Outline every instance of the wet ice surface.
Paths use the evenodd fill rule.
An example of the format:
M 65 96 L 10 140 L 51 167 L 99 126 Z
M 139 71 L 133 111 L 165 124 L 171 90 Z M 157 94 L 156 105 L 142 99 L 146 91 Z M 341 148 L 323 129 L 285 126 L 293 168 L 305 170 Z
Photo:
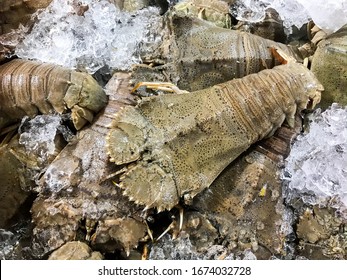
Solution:
M 347 2 L 344 0 L 318 0 L 314 1 L 310 0 L 290 0 L 292 1 L 284 0 L 238 0 L 232 10 L 234 16 L 240 20 L 254 22 L 258 22 L 264 19 L 266 8 L 272 7 L 277 11 L 284 22 L 284 25 L 290 34 L 291 30 L 291 26 L 293 25 L 299 28 L 311 19 L 322 29 L 327 33 L 332 33 L 347 23 Z
M 148 29 L 151 24 L 156 25 L 159 17 L 159 9 L 152 7 L 141 10 L 134 14 L 121 11 L 114 5 L 105 0 L 85 0 L 79 1 L 83 7 L 88 5 L 88 9 L 82 15 L 78 15 L 78 6 L 76 9 L 76 1 L 60 0 L 54 0 L 49 7 L 38 16 L 38 21 L 34 26 L 32 31 L 16 49 L 16 55 L 22 58 L 34 59 L 57 64 L 67 67 L 72 68 L 84 69 L 91 73 L 93 73 L 102 67 L 107 66 L 112 69 L 123 70 L 129 70 L 132 65 L 141 62 L 139 55 L 140 44 L 152 43 L 150 42 L 157 39 L 150 35 Z
M 149 259 L 152 260 L 196 260 L 201 259 L 195 248 L 190 241 L 189 236 L 183 234 L 181 238 L 173 239 L 169 236 L 171 235 L 166 235 L 156 244 L 152 247 L 150 252 Z
M 246 249 L 242 252 L 227 254 L 227 249 L 222 245 L 213 245 L 206 249 L 207 250 L 199 251 L 191 242 L 189 236 L 186 232 L 182 231 L 176 239 L 172 239 L 172 238 L 168 233 L 161 239 L 152 246 L 149 256 L 149 260 L 216 260 L 220 259 L 231 260 L 257 260 L 256 256 L 252 253 L 250 249 Z
M 300 198 L 307 204 L 325 206 L 331 206 L 336 208 L 347 217 L 347 107 L 343 108 L 334 103 L 329 109 L 322 113 L 318 110 L 312 115 L 312 123 L 310 124 L 309 133 L 298 137 L 291 150 L 290 154 L 286 160 L 286 164 L 284 172 L 284 179 L 289 181 L 287 189 L 288 196 L 287 199 Z
M 17 241 L 18 238 L 13 232 L 2 229 L 0 229 L 0 259 L 2 260 L 7 259 L 9 255 L 11 255 L 12 252 L 15 244 L 18 240 Z
M 30 234 L 29 226 L 31 222 L 27 221 L 21 221 L 10 229 L 0 229 L 0 260 L 6 260 L 10 259 L 14 260 L 23 259 L 30 259 L 30 248 L 26 245 L 28 245 L 25 240 Z
M 57 132 L 61 124 L 61 117 L 58 115 L 39 115 L 32 119 L 33 120 L 26 121 L 23 119 L 21 127 L 22 133 L 20 134 L 19 143 L 25 146 L 26 152 L 34 158 L 40 163 L 45 163 L 50 157 L 56 153 L 56 143 L 55 143 Z

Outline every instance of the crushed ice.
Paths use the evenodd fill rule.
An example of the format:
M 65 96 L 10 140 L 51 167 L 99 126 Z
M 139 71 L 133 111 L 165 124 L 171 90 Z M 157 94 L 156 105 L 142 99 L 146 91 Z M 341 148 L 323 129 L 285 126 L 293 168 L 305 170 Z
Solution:
M 139 55 L 139 45 L 154 39 L 148 33 L 148 29 L 151 24 L 154 25 L 158 23 L 159 11 L 157 8 L 151 7 L 138 11 L 136 14 L 120 11 L 115 5 L 106 0 L 81 0 L 77 5 L 89 7 L 81 12 L 77 12 L 76 1 L 68 0 L 53 0 L 51 4 L 48 8 L 38 15 L 38 21 L 34 26 L 32 31 L 16 49 L 16 55 L 21 58 L 34 59 L 57 64 L 70 68 L 82 69 L 92 73 L 107 65 L 110 69 L 127 70 L 134 64 L 141 62 Z
M 283 174 L 284 179 L 288 181 L 287 192 L 290 200 L 294 197 L 301 198 L 305 203 L 315 205 L 336 207 L 342 213 L 347 213 L 347 107 L 343 108 L 336 104 L 334 104 L 327 110 L 321 113 L 319 108 L 313 115 L 308 134 L 299 136 L 293 146 L 290 154 L 286 160 L 285 167 Z
M 345 24 L 347 23 L 347 2 L 344 0 L 318 0 L 314 1 L 310 0 L 290 0 L 292 1 L 284 0 L 238 0 L 232 8 L 232 14 L 239 20 L 253 22 L 258 22 L 264 19 L 265 15 L 265 10 L 268 8 L 274 8 L 279 14 L 284 23 L 284 27 L 291 33 L 291 27 L 295 26 L 298 28 L 312 19 L 319 27 L 329 34 L 335 32 Z
M 10 231 L 8 231 L 4 229 L 0 229 L 0 259 L 3 260 L 7 259 L 14 249 L 14 247 L 17 241 L 15 234 Z
M 174 239 L 168 234 L 164 236 L 161 240 L 153 244 L 149 256 L 149 260 L 216 260 L 225 258 L 225 260 L 256 260 L 257 258 L 250 249 L 245 249 L 244 251 L 240 251 L 226 255 L 227 251 L 226 247 L 222 245 L 213 245 L 203 250 L 201 250 L 193 245 L 190 240 L 189 234 L 184 231 L 181 231 L 178 238 Z
M 201 259 L 196 251 L 196 249 L 192 244 L 189 238 L 189 235 L 183 232 L 179 238 L 175 239 L 171 239 L 170 235 L 165 235 L 162 239 L 153 246 L 150 252 L 149 256 L 149 260 L 196 260 Z
M 21 132 L 19 140 L 20 144 L 25 146 L 26 151 L 28 155 L 32 155 L 40 163 L 45 163 L 53 155 L 57 152 L 56 147 L 56 141 L 55 143 L 57 132 L 61 125 L 61 116 L 57 115 L 39 115 L 29 121 L 27 117 L 22 120 L 21 129 L 20 127 Z
M 103 67 L 113 70 L 129 70 L 133 64 L 141 63 L 140 52 L 150 44 L 157 44 L 160 37 L 153 34 L 160 23 L 159 9 L 155 7 L 150 7 L 131 13 L 119 10 L 115 5 L 106 0 L 83 0 L 79 1 L 69 0 L 53 0 L 50 6 L 37 15 L 38 21 L 22 43 L 16 47 L 16 55 L 21 58 L 34 59 L 57 64 L 67 67 L 86 71 L 92 73 Z M 284 26 L 290 31 L 293 25 L 299 28 L 311 19 L 320 27 L 329 34 L 347 23 L 347 3 L 343 0 L 295 0 L 291 1 L 279 0 L 238 0 L 231 10 L 237 19 L 253 22 L 261 21 L 265 16 L 265 10 L 269 7 L 276 9 L 284 22 Z M 77 5 L 88 8 L 80 10 Z M 168 1 L 172 5 L 178 1 Z

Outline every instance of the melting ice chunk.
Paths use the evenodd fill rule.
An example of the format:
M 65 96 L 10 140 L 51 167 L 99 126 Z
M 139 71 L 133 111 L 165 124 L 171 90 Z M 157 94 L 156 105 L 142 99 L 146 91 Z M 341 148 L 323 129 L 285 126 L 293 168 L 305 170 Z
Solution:
M 340 29 L 343 25 L 347 24 L 347 0 L 314 0 L 316 1 L 308 0 L 296 0 L 304 6 L 310 17 L 314 22 L 317 25 L 322 29 L 328 34 L 332 33 Z
M 291 1 L 277 0 L 238 0 L 233 7 L 232 12 L 236 18 L 243 21 L 254 22 L 258 22 L 262 21 L 265 17 L 265 12 L 267 8 L 274 8 L 278 12 L 280 16 L 283 21 L 284 27 L 288 29 L 290 33 L 293 25 L 299 28 L 304 24 L 309 21 L 310 17 L 307 11 L 304 6 L 295 0 Z
M 305 203 L 324 206 L 328 204 L 337 208 L 342 212 L 347 212 L 347 107 L 341 108 L 337 104 L 333 104 L 329 109 L 322 113 L 318 110 L 314 113 L 309 132 L 305 135 L 298 137 L 291 150 L 290 154 L 286 160 L 286 166 L 283 174 L 291 175 L 285 177 L 289 182 L 287 192 L 292 196 L 301 197 Z
M 232 13 L 238 20 L 250 22 L 258 22 L 262 21 L 265 17 L 265 11 L 266 9 L 269 5 L 260 0 L 243 0 L 245 1 L 238 0 L 232 8 Z
M 291 26 L 295 26 L 298 28 L 312 19 L 319 27 L 329 34 L 335 32 L 345 24 L 347 23 L 347 2 L 344 0 L 290 0 L 292 1 L 284 0 L 238 0 L 233 7 L 232 12 L 237 19 L 252 22 L 258 22 L 264 19 L 265 15 L 265 10 L 270 7 L 275 9 L 279 14 L 285 27 L 291 32 Z
M 38 21 L 34 26 L 31 32 L 16 49 L 16 55 L 22 58 L 34 59 L 57 64 L 62 65 L 66 67 L 84 69 L 91 73 L 93 73 L 103 66 L 107 66 L 112 69 L 125 70 L 129 69 L 133 64 L 141 62 L 138 52 L 140 43 L 146 43 L 151 38 L 148 38 L 148 26 L 152 24 L 156 25 L 159 18 L 159 9 L 152 7 L 141 10 L 134 14 L 121 11 L 113 4 L 106 0 L 81 0 L 78 5 L 89 7 L 79 12 L 76 9 L 76 1 L 68 0 L 53 0 L 51 4 L 48 8 L 38 15 Z
M 58 128 L 61 124 L 61 117 L 57 115 L 39 115 L 31 120 L 24 124 L 25 127 L 24 132 L 22 132 L 19 139 L 19 143 L 25 146 L 26 151 L 28 155 L 37 160 L 39 164 L 46 163 L 48 159 L 57 152 L 57 146 L 55 142 Z

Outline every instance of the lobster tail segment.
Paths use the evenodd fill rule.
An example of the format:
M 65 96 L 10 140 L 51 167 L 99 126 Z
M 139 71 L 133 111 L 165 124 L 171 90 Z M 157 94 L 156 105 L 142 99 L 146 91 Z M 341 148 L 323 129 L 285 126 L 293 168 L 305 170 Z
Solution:
M 140 205 L 146 205 L 145 210 L 151 208 L 157 208 L 157 211 L 160 212 L 166 209 L 169 210 L 178 204 L 180 197 L 172 174 L 159 162 L 148 162 L 144 161 L 131 168 L 119 179 L 121 180 L 120 187 L 124 189 L 124 195 L 128 196 L 129 199 Z
M 124 190 L 124 194 L 137 204 L 145 205 L 146 209 L 155 207 L 159 212 L 166 209 L 170 209 L 179 202 L 180 195 L 174 179 L 174 174 L 172 164 L 172 156 L 168 147 L 164 147 L 162 133 L 156 128 L 135 108 L 130 106 L 124 108 L 118 112 L 111 126 L 112 128 L 108 134 L 106 147 L 111 161 L 119 165 L 135 162 L 133 164 L 129 164 L 126 171 L 120 178 L 120 182 L 119 186 Z
M 111 125 L 113 127 L 106 138 L 107 144 L 106 143 L 107 152 L 110 156 L 110 160 L 118 165 L 129 163 L 135 161 L 140 158 L 141 152 L 145 150 L 145 146 L 146 132 L 147 130 L 146 125 L 148 125 L 146 119 L 140 114 L 132 107 L 126 107 L 117 113 L 113 122 Z

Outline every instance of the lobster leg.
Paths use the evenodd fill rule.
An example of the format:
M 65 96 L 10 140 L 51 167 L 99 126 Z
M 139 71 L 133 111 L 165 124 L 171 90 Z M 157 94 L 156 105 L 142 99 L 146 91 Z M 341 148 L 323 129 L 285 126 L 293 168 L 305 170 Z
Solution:
M 131 92 L 133 93 L 141 87 L 145 87 L 149 89 L 158 90 L 164 91 L 165 92 L 181 94 L 184 93 L 188 93 L 188 91 L 182 90 L 181 91 L 178 87 L 171 83 L 165 82 L 139 82 L 141 83 L 137 83 Z

